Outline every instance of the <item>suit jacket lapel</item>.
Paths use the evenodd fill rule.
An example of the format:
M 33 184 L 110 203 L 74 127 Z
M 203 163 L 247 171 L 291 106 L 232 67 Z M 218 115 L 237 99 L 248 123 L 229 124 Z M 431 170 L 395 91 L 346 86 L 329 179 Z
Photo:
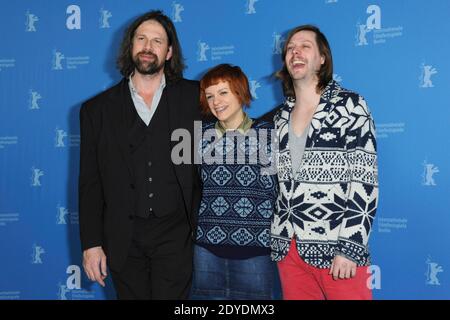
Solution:
M 169 116 L 169 125 L 170 135 L 176 129 L 180 127 L 180 122 L 181 114 L 182 110 L 178 107 L 180 103 L 181 99 L 181 90 L 180 86 L 176 86 L 175 84 L 170 83 L 167 84 L 165 89 L 166 91 L 167 104 Z M 171 141 L 170 142 L 172 148 L 175 144 L 175 142 Z
M 126 114 L 127 108 L 134 108 L 134 106 L 129 89 L 128 84 L 128 79 L 124 78 L 118 86 L 117 94 L 111 97 L 111 105 L 112 105 L 110 113 L 112 121 L 115 138 L 118 144 L 131 177 L 133 178 L 134 176 L 132 161 L 130 153 L 130 147 L 128 141 L 128 132 L 126 120 L 128 115 Z
M 183 93 L 182 86 L 175 83 L 169 83 L 165 88 L 167 96 L 167 104 L 169 115 L 169 121 L 170 135 L 172 135 L 173 131 L 179 128 L 189 129 L 188 124 L 182 121 L 193 121 L 191 113 L 190 115 L 185 108 L 192 107 L 183 103 Z M 186 166 L 190 168 L 190 164 L 186 165 L 182 164 L 180 165 L 174 165 L 176 175 L 184 193 L 192 191 L 192 187 L 193 179 L 191 170 L 186 170 Z M 170 140 L 171 149 L 179 142 Z M 191 198 L 191 194 L 184 194 L 187 200 Z M 190 132 L 191 140 L 193 139 L 193 132 Z M 184 188 L 183 186 L 187 186 L 189 188 Z M 192 147 L 191 143 L 189 147 Z

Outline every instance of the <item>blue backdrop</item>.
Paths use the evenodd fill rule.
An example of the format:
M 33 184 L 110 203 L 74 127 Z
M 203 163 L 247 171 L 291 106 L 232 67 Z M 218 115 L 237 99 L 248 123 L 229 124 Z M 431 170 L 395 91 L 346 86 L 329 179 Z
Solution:
M 450 46 L 449 1 L 445 0 L 291 0 L 236 0 L 230 1 L 208 0 L 144 1 L 94 0 L 19 0 L 0 2 L 0 15 L 0 299 L 107 299 L 115 296 L 111 284 L 105 289 L 89 282 L 82 271 L 78 229 L 77 186 L 80 142 L 78 116 L 80 103 L 121 80 L 115 65 L 117 51 L 124 29 L 135 17 L 148 10 L 160 8 L 173 19 L 179 34 L 188 67 L 185 74 L 186 78 L 197 79 L 210 67 L 225 62 L 240 65 L 250 78 L 254 100 L 249 115 L 257 117 L 274 108 L 282 100 L 281 85 L 270 76 L 280 65 L 280 52 L 288 31 L 296 25 L 311 23 L 320 27 L 329 39 L 335 62 L 335 79 L 345 87 L 357 91 L 366 98 L 376 123 L 379 151 L 380 202 L 370 241 L 373 256 L 372 283 L 376 299 L 450 299 L 450 257 L 448 247 L 450 243 L 450 174 L 449 170 L 450 108 L 446 95 L 450 88 Z

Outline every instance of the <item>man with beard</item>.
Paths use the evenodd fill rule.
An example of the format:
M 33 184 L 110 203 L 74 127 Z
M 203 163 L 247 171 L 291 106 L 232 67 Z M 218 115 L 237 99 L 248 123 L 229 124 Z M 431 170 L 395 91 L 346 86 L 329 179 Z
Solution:
M 271 237 L 272 259 L 277 262 L 284 299 L 291 300 L 318 299 L 337 300 L 371 300 L 372 296 L 369 267 L 371 263 L 368 242 L 378 204 L 378 179 L 377 148 L 374 122 L 366 101 L 361 95 L 340 86 L 333 78 L 333 62 L 331 49 L 327 37 L 314 25 L 302 25 L 290 30 L 281 55 L 283 66 L 276 74 L 282 82 L 285 100 L 276 113 L 274 121 L 279 143 L 276 153 L 279 189 L 275 213 L 272 220 Z
M 83 267 L 89 279 L 104 286 L 108 266 L 119 299 L 186 299 L 190 289 L 192 269 L 192 243 L 196 226 L 195 216 L 200 198 L 200 183 L 192 160 L 188 163 L 172 160 L 171 151 L 176 141 L 171 141 L 172 132 L 177 129 L 183 129 L 193 135 L 194 120 L 200 119 L 198 82 L 182 79 L 184 65 L 181 50 L 175 28 L 171 20 L 160 11 L 151 11 L 137 18 L 125 32 L 118 60 L 118 66 L 124 78 L 116 85 L 84 103 L 80 111 L 81 142 L 79 188 L 79 202 L 80 234 L 83 253 Z

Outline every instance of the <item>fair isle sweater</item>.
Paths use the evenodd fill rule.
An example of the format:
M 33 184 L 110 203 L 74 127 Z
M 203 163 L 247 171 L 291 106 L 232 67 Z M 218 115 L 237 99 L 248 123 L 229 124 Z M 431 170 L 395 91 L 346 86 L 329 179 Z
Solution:
M 310 126 L 299 172 L 293 172 L 290 153 L 289 136 L 289 125 L 291 113 L 295 104 L 294 99 L 287 99 L 273 119 L 280 145 L 276 155 L 278 171 L 279 195 L 276 204 L 277 210 L 273 217 L 271 233 L 272 260 L 280 261 L 287 256 L 291 241 L 295 237 L 298 254 L 308 264 L 321 269 L 330 268 L 335 255 L 344 256 L 353 261 L 359 266 L 366 266 L 370 264 L 370 257 L 368 242 L 376 212 L 378 201 L 378 175 L 376 142 L 374 121 L 364 98 L 353 92 L 345 89 L 332 79 L 324 89 Z
M 271 135 L 273 135 L 273 124 L 266 122 L 258 122 L 252 121 L 250 130 L 221 131 L 215 122 L 204 124 L 202 138 L 199 148 L 202 158 L 202 163 L 200 167 L 203 192 L 199 211 L 196 243 L 205 248 L 217 256 L 230 259 L 244 259 L 257 256 L 270 254 L 270 228 L 277 192 L 276 170 L 271 157 Z

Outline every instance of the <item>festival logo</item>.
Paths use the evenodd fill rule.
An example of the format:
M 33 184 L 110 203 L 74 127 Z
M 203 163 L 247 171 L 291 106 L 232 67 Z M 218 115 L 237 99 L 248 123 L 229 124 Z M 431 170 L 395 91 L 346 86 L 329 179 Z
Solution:
M 182 4 L 175 2 L 173 2 L 172 5 L 172 19 L 174 23 L 181 22 L 182 22 L 181 12 L 184 11 L 184 7 Z
M 34 32 L 38 31 L 36 29 L 35 23 L 40 20 L 39 19 L 36 15 L 31 13 L 28 10 L 25 15 L 26 15 L 26 23 L 25 21 L 26 28 L 26 32 Z

